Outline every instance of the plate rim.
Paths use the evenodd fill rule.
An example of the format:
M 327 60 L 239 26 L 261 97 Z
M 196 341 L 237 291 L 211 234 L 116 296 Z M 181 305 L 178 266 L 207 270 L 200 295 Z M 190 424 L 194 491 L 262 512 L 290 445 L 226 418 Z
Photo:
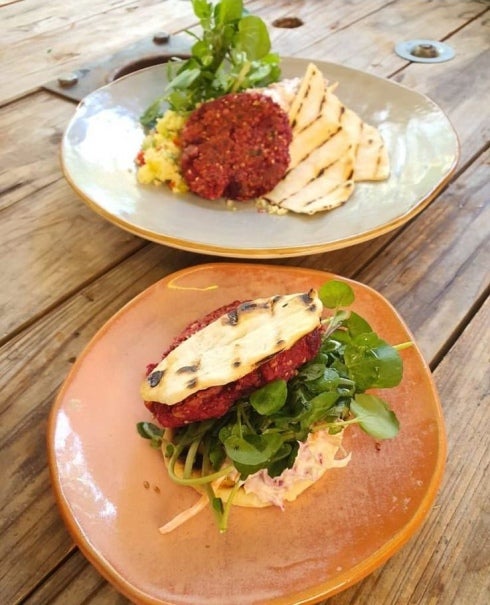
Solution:
M 426 519 L 440 489 L 445 469 L 447 453 L 447 438 L 442 407 L 432 373 L 407 325 L 394 306 L 379 292 L 367 284 L 327 271 L 304 267 L 267 264 L 222 262 L 218 261 L 189 266 L 171 273 L 154 282 L 128 301 L 104 322 L 80 352 L 57 392 L 49 413 L 46 432 L 47 458 L 52 491 L 66 529 L 82 553 L 104 579 L 125 596 L 135 602 L 144 605 L 175 605 L 175 602 L 156 598 L 127 581 L 102 555 L 84 532 L 77 519 L 70 509 L 69 502 L 64 493 L 63 484 L 57 470 L 57 460 L 54 443 L 57 416 L 71 381 L 83 364 L 85 358 L 109 329 L 135 304 L 152 290 L 197 271 L 212 271 L 225 266 L 238 271 L 241 267 L 251 269 L 266 269 L 287 274 L 313 275 L 327 279 L 338 279 L 366 290 L 383 302 L 410 337 L 426 375 L 434 407 L 437 430 L 437 456 L 429 482 L 418 507 L 408 522 L 379 548 L 366 558 L 355 565 L 337 574 L 334 578 L 285 596 L 270 598 L 262 603 L 269 605 L 295 605 L 300 602 L 306 605 L 315 603 L 333 596 L 360 582 L 385 563 L 413 538 Z
M 305 68 L 308 63 L 315 63 L 324 72 L 329 66 L 376 81 L 382 82 L 419 98 L 439 112 L 446 120 L 449 129 L 455 140 L 455 152 L 450 166 L 442 177 L 424 197 L 420 198 L 410 210 L 368 231 L 347 236 L 337 240 L 308 244 L 300 244 L 293 246 L 242 248 L 223 246 L 212 243 L 200 243 L 190 239 L 180 238 L 140 226 L 113 214 L 104 208 L 83 191 L 70 173 L 64 153 L 67 134 L 76 121 L 79 111 L 89 98 L 111 87 L 124 80 L 129 80 L 137 74 L 162 69 L 162 65 L 155 65 L 127 74 L 120 78 L 108 83 L 85 96 L 78 105 L 63 134 L 59 153 L 62 172 L 70 186 L 91 210 L 112 224 L 131 234 L 155 243 L 190 252 L 240 259 L 262 259 L 289 258 L 338 250 L 369 241 L 394 230 L 409 221 L 423 210 L 449 182 L 456 169 L 460 158 L 461 148 L 459 137 L 450 119 L 442 108 L 427 95 L 394 80 L 338 63 L 317 59 L 283 56 L 280 61 L 301 65 Z

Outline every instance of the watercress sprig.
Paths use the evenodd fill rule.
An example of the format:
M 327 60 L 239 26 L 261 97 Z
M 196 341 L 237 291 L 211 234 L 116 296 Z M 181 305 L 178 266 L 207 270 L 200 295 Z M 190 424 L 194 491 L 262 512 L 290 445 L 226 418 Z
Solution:
M 201 27 L 201 35 L 188 31 L 195 41 L 191 48 L 190 58 L 184 59 L 174 59 L 168 62 L 167 67 L 168 84 L 163 96 L 150 105 L 140 119 L 144 127 L 151 128 L 162 113 L 165 106 L 180 113 L 189 112 L 202 102 L 232 92 L 237 92 L 245 89 L 266 86 L 280 78 L 279 56 L 271 51 L 270 39 L 266 24 L 260 17 L 245 13 L 242 0 L 222 0 L 214 4 L 205 0 L 193 0 L 192 5 Z

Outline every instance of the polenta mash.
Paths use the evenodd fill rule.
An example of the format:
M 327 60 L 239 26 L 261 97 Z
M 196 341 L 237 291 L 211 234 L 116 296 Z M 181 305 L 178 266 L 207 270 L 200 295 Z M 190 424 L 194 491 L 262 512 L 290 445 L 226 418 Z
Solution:
M 154 128 L 144 139 L 137 161 L 138 166 L 137 179 L 140 184 L 151 184 L 155 185 L 164 184 L 168 185 L 173 192 L 187 192 L 188 188 L 182 176 L 180 169 L 180 162 L 181 150 L 178 144 L 179 136 L 187 118 L 174 111 L 168 110 L 157 122 Z

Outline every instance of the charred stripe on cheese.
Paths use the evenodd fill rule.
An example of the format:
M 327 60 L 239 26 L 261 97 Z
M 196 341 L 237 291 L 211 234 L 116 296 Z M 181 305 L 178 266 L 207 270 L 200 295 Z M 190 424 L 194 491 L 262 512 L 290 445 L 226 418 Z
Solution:
M 320 116 L 293 139 L 290 149 L 290 163 L 283 179 L 300 163 L 307 160 L 310 155 L 316 150 L 320 148 L 327 143 L 330 139 L 338 134 L 342 127 L 339 123 L 334 125 L 330 121 L 326 121 L 322 116 Z
M 183 341 L 156 366 L 141 386 L 141 394 L 144 400 L 174 405 L 196 392 L 210 387 L 224 385 L 242 378 L 279 352 L 289 349 L 301 338 L 319 327 L 323 306 L 315 290 L 309 292 L 259 299 L 241 304 L 234 310 L 222 316 Z
M 316 118 L 321 111 L 324 98 L 325 83 L 323 75 L 317 67 L 311 63 L 308 66 L 299 88 L 297 94 L 292 103 L 288 114 L 290 123 L 294 130 L 300 130 Z

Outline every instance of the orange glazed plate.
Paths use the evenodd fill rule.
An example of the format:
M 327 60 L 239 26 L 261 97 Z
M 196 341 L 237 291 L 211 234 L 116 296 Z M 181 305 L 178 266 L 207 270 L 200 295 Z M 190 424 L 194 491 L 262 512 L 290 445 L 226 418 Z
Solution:
M 401 385 L 381 393 L 399 417 L 401 428 L 398 437 L 378 444 L 354 425 L 345 432 L 344 447 L 353 457 L 345 468 L 330 469 L 323 478 L 282 511 L 275 507 L 260 509 L 233 508 L 227 533 L 220 534 L 208 507 L 166 536 L 159 533 L 158 528 L 197 500 L 198 494 L 192 489 L 175 485 L 167 476 L 161 453 L 138 435 L 135 423 L 152 418 L 139 397 L 139 386 L 144 377 L 146 364 L 159 360 L 164 349 L 189 322 L 227 302 L 308 290 L 338 276 L 316 270 L 262 265 L 217 263 L 189 268 L 166 277 L 137 296 L 102 327 L 74 365 L 52 408 L 48 430 L 49 461 L 54 490 L 62 516 L 80 550 L 105 578 L 134 603 L 186 605 L 196 604 L 277 605 L 317 602 L 351 586 L 376 569 L 403 546 L 423 522 L 435 498 L 443 471 L 446 449 L 445 430 L 438 397 L 429 370 L 416 345 L 403 351 L 404 375 Z M 353 308 L 369 321 L 380 337 L 394 345 L 413 339 L 399 315 L 380 293 L 347 279 L 357 295 Z

